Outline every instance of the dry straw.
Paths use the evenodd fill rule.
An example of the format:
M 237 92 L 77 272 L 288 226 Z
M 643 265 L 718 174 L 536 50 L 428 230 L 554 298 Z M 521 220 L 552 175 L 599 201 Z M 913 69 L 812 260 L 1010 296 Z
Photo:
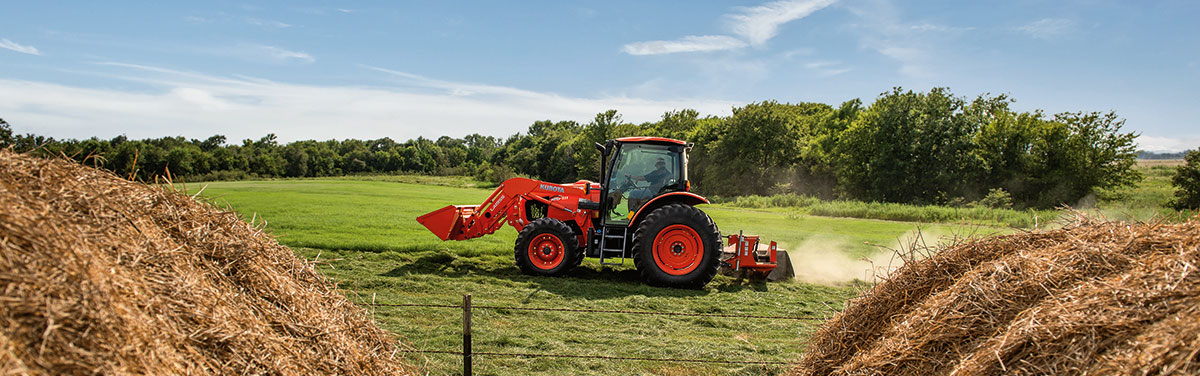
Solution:
M 1045 375 L 1155 375 L 1200 374 L 1200 225 L 1200 217 L 1183 224 L 1102 222 L 1079 215 L 1061 229 L 979 239 L 951 246 L 926 259 L 913 260 L 861 296 L 849 302 L 846 309 L 815 333 L 804 358 L 790 373 L 794 375 Z
M 406 374 L 412 370 L 398 360 L 395 338 L 375 325 L 366 313 L 333 289 L 329 282 L 287 248 L 234 215 L 169 190 L 127 181 L 114 175 L 66 161 L 37 159 L 0 150 L 0 313 L 0 372 L 7 374 L 265 374 L 289 375 Z

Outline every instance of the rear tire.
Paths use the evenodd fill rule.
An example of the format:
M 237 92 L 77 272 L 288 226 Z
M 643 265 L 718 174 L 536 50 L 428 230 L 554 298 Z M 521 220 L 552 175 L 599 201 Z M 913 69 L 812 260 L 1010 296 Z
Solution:
M 516 263 L 523 273 L 530 275 L 549 276 L 561 275 L 579 265 L 582 260 L 582 253 L 579 248 L 577 238 L 568 225 L 559 220 L 550 218 L 538 218 L 527 225 L 519 232 L 514 249 L 514 255 Z
M 722 249 L 720 232 L 709 216 L 702 211 L 692 206 L 680 204 L 671 204 L 654 210 L 640 224 L 634 235 L 634 264 L 645 282 L 652 285 L 680 288 L 701 288 L 710 281 L 718 271 Z

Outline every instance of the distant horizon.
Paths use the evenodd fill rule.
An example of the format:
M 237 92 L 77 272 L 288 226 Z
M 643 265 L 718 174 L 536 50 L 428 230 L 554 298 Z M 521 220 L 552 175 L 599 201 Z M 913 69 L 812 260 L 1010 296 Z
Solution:
M 1113 112 L 1127 121 L 1123 131 L 1139 133 L 1138 148 L 1149 151 L 1175 152 L 1200 148 L 1200 50 L 1180 46 L 1200 46 L 1199 2 L 1176 1 L 1136 3 L 1078 0 L 1058 2 L 955 3 L 885 0 L 792 0 L 739 2 L 649 3 L 623 0 L 583 4 L 548 1 L 515 5 L 478 1 L 439 3 L 348 2 L 326 7 L 279 1 L 217 1 L 195 4 L 53 3 L 25 2 L 6 5 L 6 28 L 0 32 L 0 115 L 19 132 L 62 138 L 114 137 L 123 134 L 131 138 L 227 136 L 231 140 L 256 139 L 273 132 L 284 142 L 297 140 L 460 137 L 474 133 L 502 138 L 524 131 L 536 120 L 587 122 L 597 113 L 615 108 L 630 123 L 657 121 L 668 110 L 693 109 L 704 115 L 729 116 L 732 108 L 762 101 L 839 103 L 857 98 L 867 104 L 893 87 L 922 92 L 941 86 L 969 99 L 984 93 L 1010 95 L 1016 111 Z
M 235 139 L 223 134 L 212 134 L 197 136 L 187 136 L 180 134 L 143 137 L 130 137 L 124 133 L 111 136 L 65 137 L 57 137 L 29 132 L 23 132 L 18 128 L 13 128 L 13 134 L 32 135 L 52 137 L 56 140 L 83 140 L 93 138 L 101 140 L 110 140 L 123 136 L 131 140 L 159 139 L 161 138 L 180 137 L 185 139 L 203 141 L 212 136 L 226 136 L 226 141 L 221 146 L 239 145 L 246 141 L 255 141 L 275 133 L 271 132 L 265 133 L 257 137 Z M 461 139 L 473 133 L 458 135 L 442 135 L 434 137 L 420 136 L 408 138 L 395 138 L 387 136 L 368 138 L 328 138 L 324 139 L 310 138 L 303 138 L 291 140 L 276 139 L 282 144 L 294 142 L 313 141 L 317 142 L 334 141 L 343 142 L 349 140 L 358 140 L 362 141 L 388 138 L 400 143 L 421 138 L 434 141 L 442 137 L 448 137 L 456 139 Z M 1139 147 L 1135 150 L 1139 153 L 1138 159 L 1159 160 L 1166 160 L 1181 159 L 1188 151 L 1200 150 L 1200 146 L 1177 150 L 1149 150 Z M 518 134 L 528 134 L 524 130 L 516 133 L 505 135 L 497 135 L 481 134 L 479 135 L 493 137 L 501 141 Z M 1154 154 L 1158 156 L 1172 155 L 1176 158 L 1143 158 L 1141 154 Z M 557 122 L 566 120 L 543 119 Z M 576 121 L 580 124 L 585 124 L 589 121 Z M 641 124 L 641 122 L 635 123 L 629 122 L 633 124 Z M 1127 134 L 1127 130 L 1121 129 Z

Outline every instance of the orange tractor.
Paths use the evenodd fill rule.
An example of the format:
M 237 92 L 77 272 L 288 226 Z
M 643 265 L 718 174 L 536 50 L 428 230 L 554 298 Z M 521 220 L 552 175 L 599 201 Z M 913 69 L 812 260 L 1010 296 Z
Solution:
M 519 231 L 515 247 L 515 262 L 525 274 L 550 276 L 561 275 L 579 265 L 585 257 L 599 258 L 600 264 L 622 264 L 631 258 L 642 279 L 651 285 L 688 288 L 698 288 L 709 282 L 722 266 L 764 275 L 776 267 L 774 241 L 766 252 L 757 251 L 757 237 L 735 235 L 728 238 L 731 251 L 723 250 L 721 233 L 709 216 L 694 206 L 710 202 L 706 198 L 691 192 L 687 171 L 687 153 L 693 145 L 679 140 L 650 137 L 626 137 L 595 144 L 601 155 L 600 183 L 584 180 L 569 184 L 557 184 L 523 178 L 513 178 L 504 182 L 480 205 L 448 206 L 421 216 L 416 219 L 442 240 L 466 240 L 493 233 L 507 223 Z

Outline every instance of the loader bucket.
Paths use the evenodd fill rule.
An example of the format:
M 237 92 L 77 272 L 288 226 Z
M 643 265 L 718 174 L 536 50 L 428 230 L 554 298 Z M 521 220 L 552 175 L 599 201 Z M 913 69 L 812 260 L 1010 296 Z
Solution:
M 473 215 L 478 207 L 477 205 L 468 205 L 462 206 L 450 205 L 418 217 L 417 221 L 423 225 L 442 240 L 451 240 L 449 239 L 462 240 L 460 237 L 465 222 Z

